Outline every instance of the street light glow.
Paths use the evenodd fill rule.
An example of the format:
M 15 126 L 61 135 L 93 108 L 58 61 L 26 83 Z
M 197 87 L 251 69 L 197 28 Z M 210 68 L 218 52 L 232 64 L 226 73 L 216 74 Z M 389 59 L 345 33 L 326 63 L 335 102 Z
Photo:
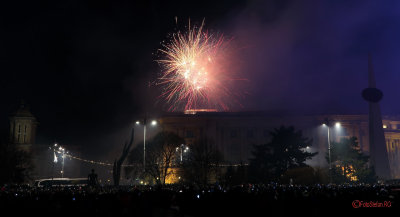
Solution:
M 334 125 L 337 127 L 340 127 L 341 126 L 340 122 L 338 122 Z
M 145 117 L 142 123 L 139 121 L 134 122 L 136 123 L 134 124 L 143 126 L 143 169 L 145 172 L 146 165 L 145 167 L 146 163 L 146 132 L 147 122 L 148 124 L 146 117 Z M 151 123 L 152 127 L 153 126 L 157 125 L 157 121 L 156 120 L 152 120 Z

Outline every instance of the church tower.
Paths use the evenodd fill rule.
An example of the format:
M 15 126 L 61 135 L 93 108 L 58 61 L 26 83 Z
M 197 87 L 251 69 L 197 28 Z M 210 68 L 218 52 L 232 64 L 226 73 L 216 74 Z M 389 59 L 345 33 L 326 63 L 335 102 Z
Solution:
M 21 104 L 18 110 L 9 117 L 10 123 L 10 141 L 12 144 L 23 145 L 31 145 L 35 143 L 36 129 L 38 123 L 36 119 L 32 114 L 30 111 L 28 106 L 23 102 L 21 102 Z

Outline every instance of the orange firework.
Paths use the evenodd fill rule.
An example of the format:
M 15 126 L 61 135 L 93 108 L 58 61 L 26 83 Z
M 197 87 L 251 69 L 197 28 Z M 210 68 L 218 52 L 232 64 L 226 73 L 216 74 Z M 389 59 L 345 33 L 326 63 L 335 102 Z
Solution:
M 216 36 L 209 34 L 203 29 L 204 25 L 204 20 L 202 24 L 199 28 L 195 27 L 191 28 L 189 23 L 188 31 L 185 33 L 178 32 L 173 34 L 169 43 L 163 44 L 163 48 L 159 50 L 163 55 L 164 58 L 158 61 L 161 65 L 163 70 L 158 80 L 158 84 L 163 86 L 163 96 L 170 105 L 170 111 L 185 109 L 183 110 L 206 108 L 228 110 L 227 104 L 222 99 L 230 95 L 225 81 L 229 80 L 224 65 L 224 60 L 226 44 L 222 36 Z

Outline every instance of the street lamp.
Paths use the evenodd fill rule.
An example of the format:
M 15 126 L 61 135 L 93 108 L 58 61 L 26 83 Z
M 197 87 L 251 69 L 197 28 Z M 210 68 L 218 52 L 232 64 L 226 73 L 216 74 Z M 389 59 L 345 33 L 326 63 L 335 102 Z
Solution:
M 64 170 L 65 156 L 65 149 L 60 147 L 62 155 L 62 166 L 61 175 L 63 179 L 64 174 Z
M 145 150 L 146 146 L 145 147 L 146 143 L 146 130 L 147 122 L 147 118 L 144 118 L 143 122 L 141 123 L 140 121 L 135 121 L 136 125 L 141 125 L 142 123 L 143 127 L 144 131 L 143 142 L 143 169 L 145 172 L 145 160 L 146 148 Z M 157 125 L 157 121 L 156 120 L 152 120 L 151 123 L 152 126 L 156 126 Z
M 180 148 L 180 160 L 182 164 L 183 161 L 183 153 L 185 153 L 189 151 L 189 147 L 187 145 L 186 148 L 184 144 L 181 144 L 179 148 L 178 146 L 176 149 L 176 151 L 179 151 Z
M 58 160 L 56 154 L 55 148 L 57 147 L 57 143 L 55 143 L 52 149 L 53 151 L 53 155 L 54 157 L 52 167 L 52 183 L 53 185 L 54 175 L 54 167 L 56 162 L 57 164 Z
M 322 125 L 325 127 L 327 127 L 327 131 L 328 147 L 328 153 L 329 165 L 329 169 L 330 183 L 332 183 L 332 172 L 331 155 L 331 148 L 330 133 L 330 129 L 332 122 L 332 120 L 326 119 Z M 336 128 L 339 128 L 341 126 L 340 122 L 336 122 L 335 125 Z
M 58 145 L 59 144 L 55 143 L 52 148 L 50 147 L 53 151 L 53 157 L 54 155 L 52 170 L 52 182 L 54 179 L 54 169 L 55 165 L 58 161 L 57 154 L 55 153 L 63 154 L 61 155 L 62 161 L 62 168 L 60 172 L 61 174 L 62 179 L 64 175 L 64 171 L 65 157 L 66 157 L 65 153 L 67 153 L 63 147 Z

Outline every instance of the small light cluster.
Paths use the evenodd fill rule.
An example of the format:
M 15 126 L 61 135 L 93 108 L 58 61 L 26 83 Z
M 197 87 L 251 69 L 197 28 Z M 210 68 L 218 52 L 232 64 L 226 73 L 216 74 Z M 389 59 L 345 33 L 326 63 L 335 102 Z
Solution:
M 155 120 L 153 120 L 149 123 L 153 126 L 157 125 L 157 121 Z M 139 121 L 136 121 L 135 123 L 136 125 L 140 125 L 143 124 Z

